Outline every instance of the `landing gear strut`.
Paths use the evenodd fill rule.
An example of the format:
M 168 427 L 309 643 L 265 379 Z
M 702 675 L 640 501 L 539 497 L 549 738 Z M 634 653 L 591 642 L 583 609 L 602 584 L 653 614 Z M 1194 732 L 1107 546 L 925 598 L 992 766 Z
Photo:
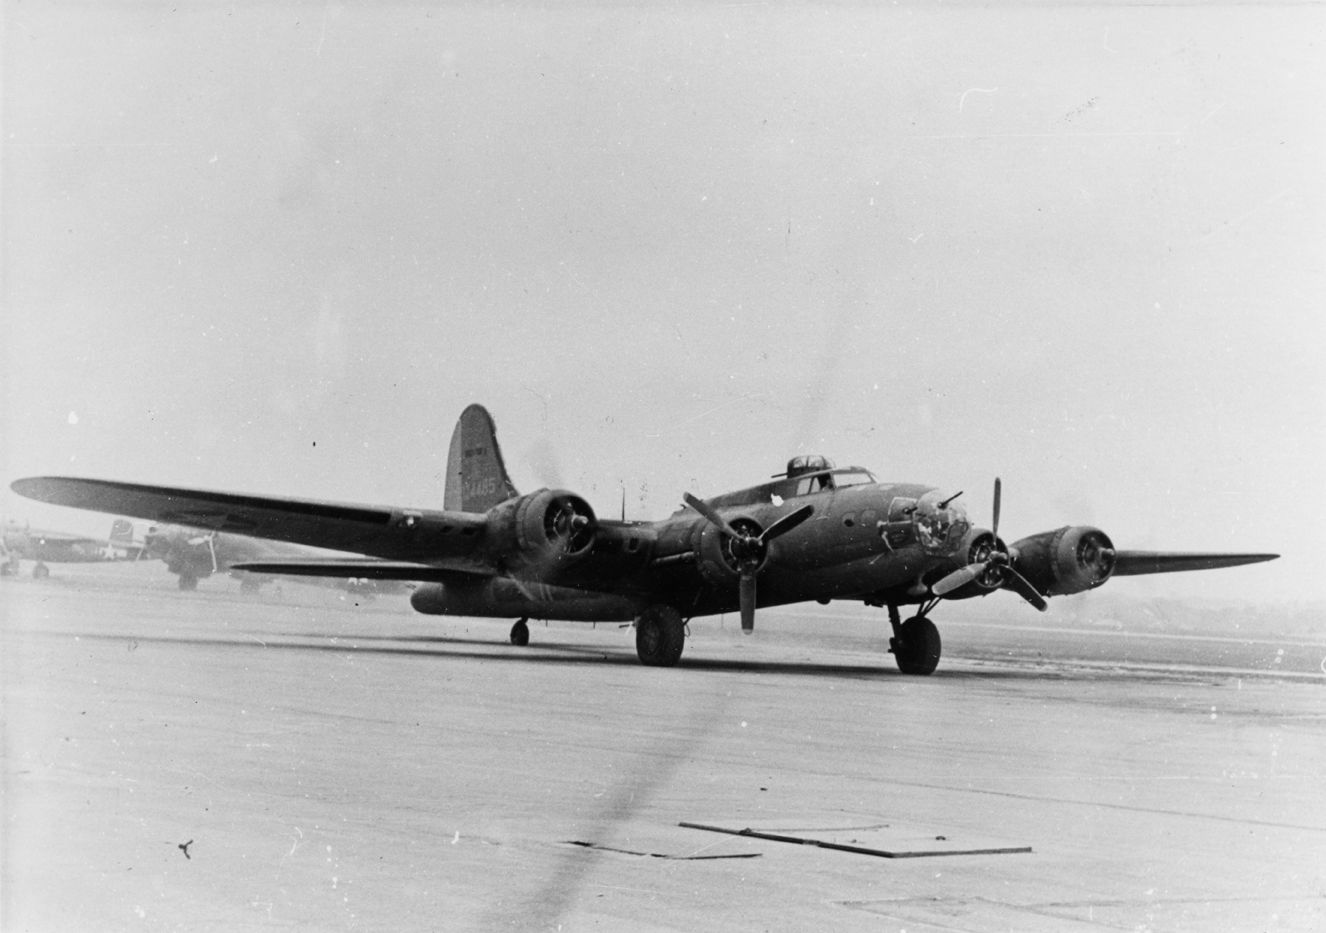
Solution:
M 514 623 L 510 633 L 510 641 L 512 645 L 520 647 L 528 646 L 530 635 L 527 623 L 527 617 L 523 617 Z
M 936 669 L 941 653 L 941 640 L 937 629 L 926 615 L 938 600 L 923 606 L 919 614 L 901 623 L 897 606 L 893 604 L 888 605 L 889 618 L 894 634 L 889 643 L 900 671 L 905 674 L 920 675 L 929 675 Z

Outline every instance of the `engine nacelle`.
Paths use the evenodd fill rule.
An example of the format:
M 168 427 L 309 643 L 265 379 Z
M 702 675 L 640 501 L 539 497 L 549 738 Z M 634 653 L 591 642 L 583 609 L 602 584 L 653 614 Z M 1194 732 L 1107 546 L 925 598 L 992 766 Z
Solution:
M 495 506 L 488 514 L 486 534 L 494 555 L 500 555 L 510 570 L 563 566 L 576 561 L 591 550 L 597 533 L 597 520 L 591 507 L 583 498 L 564 490 L 542 489 Z
M 1047 595 L 1070 595 L 1100 586 L 1109 579 L 1114 569 L 1115 555 L 1113 544 L 1104 532 L 1089 526 L 1066 526 L 1057 530 L 1034 535 L 1015 542 L 1010 549 L 1014 556 L 1014 567 L 1040 592 Z
M 966 532 L 953 560 L 930 571 L 924 579 L 926 583 L 933 584 L 949 573 L 965 565 L 986 562 L 995 551 L 1007 553 L 1008 547 L 989 530 L 970 528 Z M 946 593 L 944 599 L 954 600 L 985 596 L 999 589 L 1005 581 L 1006 571 L 1004 567 L 992 566 L 984 573 L 957 589 Z
M 693 549 L 698 556 L 697 567 L 702 577 L 711 585 L 722 589 L 735 585 L 744 570 L 757 573 L 768 560 L 768 545 L 747 553 L 742 553 L 732 539 L 712 524 L 705 522 L 697 525 L 694 531 Z M 731 527 L 742 534 L 758 536 L 763 530 L 762 526 L 752 519 L 743 516 L 728 520 Z

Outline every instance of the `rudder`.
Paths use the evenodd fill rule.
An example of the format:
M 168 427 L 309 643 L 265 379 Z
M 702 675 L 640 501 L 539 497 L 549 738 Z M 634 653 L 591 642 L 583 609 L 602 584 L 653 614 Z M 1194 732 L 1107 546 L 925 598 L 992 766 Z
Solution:
M 507 473 L 497 441 L 494 422 L 488 411 L 480 404 L 471 404 L 462 412 L 452 436 L 449 452 L 443 507 L 448 510 L 481 513 L 518 494 Z

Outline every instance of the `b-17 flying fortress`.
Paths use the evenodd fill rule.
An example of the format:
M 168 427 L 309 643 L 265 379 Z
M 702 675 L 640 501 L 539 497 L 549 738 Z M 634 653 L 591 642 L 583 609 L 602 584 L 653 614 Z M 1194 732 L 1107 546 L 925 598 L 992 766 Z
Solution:
M 36 477 L 15 481 L 15 492 L 45 502 L 189 526 L 213 534 L 229 533 L 353 553 L 347 558 L 270 558 L 235 561 L 232 568 L 261 573 L 418 582 L 411 603 L 421 613 L 516 619 L 509 636 L 514 645 L 528 643 L 527 619 L 634 622 L 638 658 L 646 665 L 674 666 L 682 655 L 687 620 L 737 610 L 744 631 L 753 632 L 756 608 L 807 601 L 851 600 L 886 609 L 892 630 L 890 649 L 903 673 L 930 674 L 938 665 L 942 642 L 931 616 L 941 603 L 1009 590 L 1042 611 L 1048 597 L 1083 592 L 1119 576 L 1229 567 L 1273 559 L 1277 554 L 1161 552 L 1118 549 L 1104 531 L 1080 524 L 1039 532 L 1007 544 L 999 535 L 1000 485 L 996 479 L 991 527 L 974 524 L 956 494 L 920 484 L 881 482 L 860 466 L 840 468 L 821 456 L 798 456 L 768 482 L 705 499 L 684 493 L 685 507 L 660 521 L 640 522 L 602 518 L 575 492 L 546 488 L 520 495 L 508 476 L 488 410 L 473 404 L 462 413 L 451 441 L 443 509 L 404 508 L 249 495 L 70 477 Z M 903 621 L 901 608 L 915 606 L 915 614 Z

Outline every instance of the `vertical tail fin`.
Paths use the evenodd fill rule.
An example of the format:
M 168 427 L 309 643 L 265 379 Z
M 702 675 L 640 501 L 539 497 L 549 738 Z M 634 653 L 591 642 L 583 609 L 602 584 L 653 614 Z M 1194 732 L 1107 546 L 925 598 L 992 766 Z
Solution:
M 133 524 L 130 520 L 123 518 L 115 518 L 112 523 L 105 552 L 108 558 L 114 560 L 141 559 L 144 549 L 144 543 L 135 540 L 135 529 Z
M 109 540 L 112 544 L 125 545 L 132 545 L 134 532 L 132 522 L 123 518 L 117 518 L 112 523 Z
M 448 510 L 482 513 L 499 503 L 519 495 L 507 473 L 496 438 L 494 420 L 483 406 L 473 403 L 462 412 L 452 436 L 449 453 L 443 507 Z

